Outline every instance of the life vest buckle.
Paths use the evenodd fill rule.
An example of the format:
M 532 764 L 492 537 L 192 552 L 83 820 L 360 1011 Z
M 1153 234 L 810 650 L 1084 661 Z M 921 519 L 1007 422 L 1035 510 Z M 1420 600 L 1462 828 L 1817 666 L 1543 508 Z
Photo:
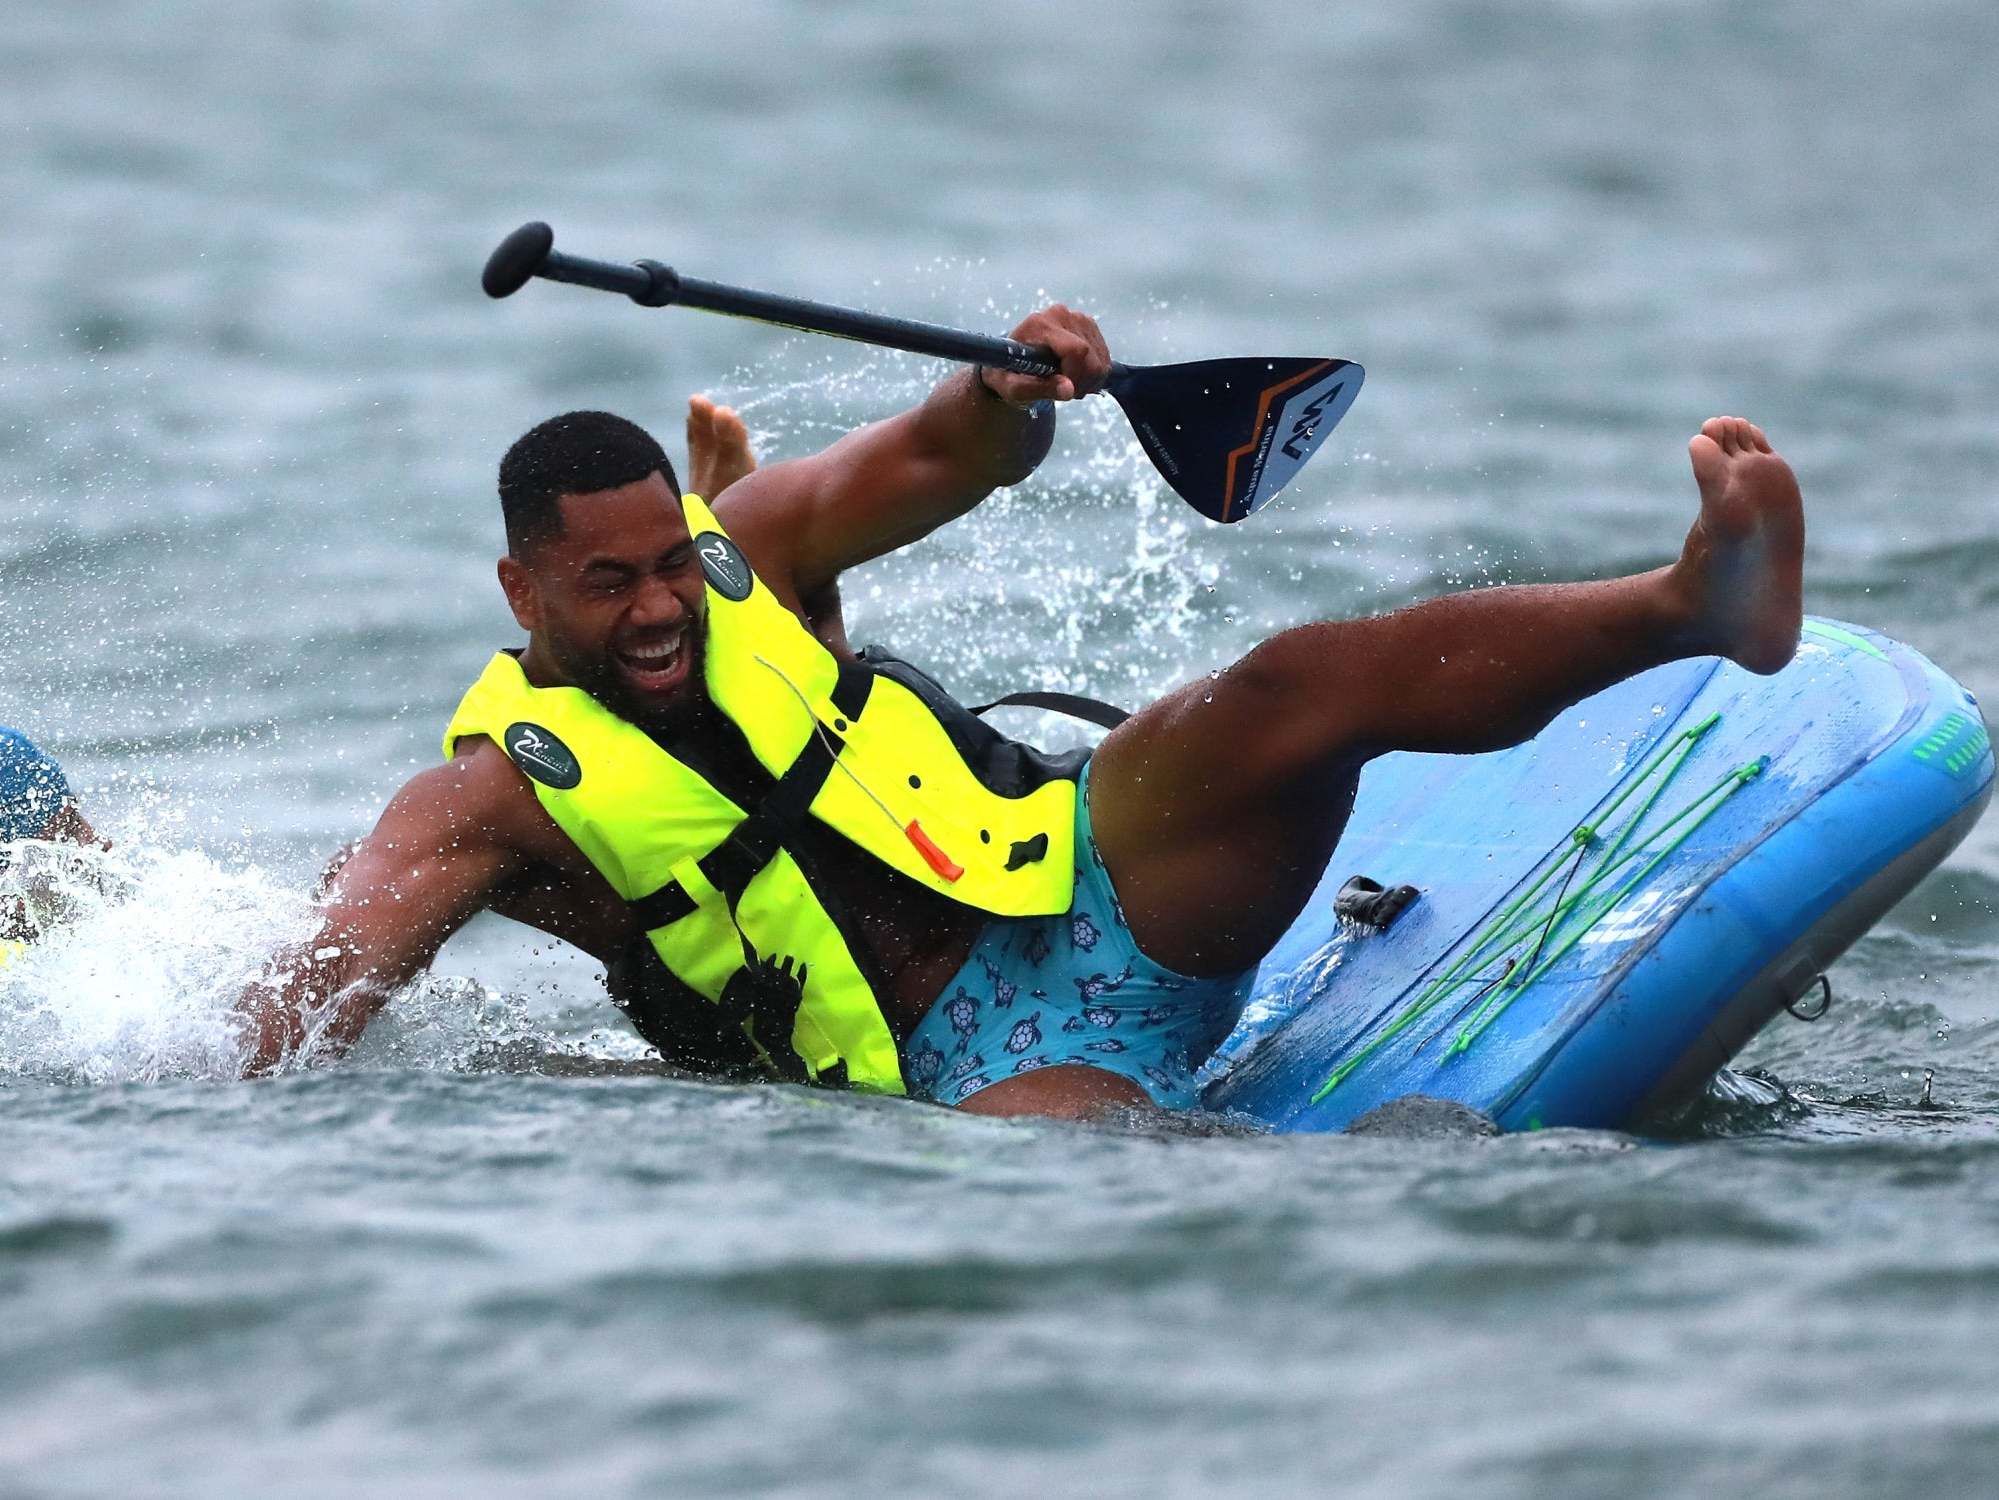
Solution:
M 1004 867 L 1009 872 L 1017 870 L 1030 863 L 1038 862 L 1046 857 L 1050 843 L 1048 834 L 1044 832 L 1035 835 L 1030 839 L 1011 842 L 1008 858 Z

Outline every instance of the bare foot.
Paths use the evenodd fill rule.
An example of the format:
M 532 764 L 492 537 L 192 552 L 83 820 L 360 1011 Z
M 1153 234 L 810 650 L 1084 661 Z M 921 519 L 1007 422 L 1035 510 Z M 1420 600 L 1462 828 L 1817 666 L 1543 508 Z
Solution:
M 1774 452 L 1761 429 L 1738 417 L 1710 418 L 1688 445 L 1702 509 L 1674 572 L 1691 599 L 1696 631 L 1705 649 L 1727 657 L 1754 672 L 1769 675 L 1782 669 L 1795 653 L 1800 633 L 1804 518 L 1799 488 L 1788 462 Z
M 686 427 L 689 490 L 712 503 L 723 491 L 757 467 L 744 422 L 732 408 L 717 405 L 704 394 L 690 397 Z

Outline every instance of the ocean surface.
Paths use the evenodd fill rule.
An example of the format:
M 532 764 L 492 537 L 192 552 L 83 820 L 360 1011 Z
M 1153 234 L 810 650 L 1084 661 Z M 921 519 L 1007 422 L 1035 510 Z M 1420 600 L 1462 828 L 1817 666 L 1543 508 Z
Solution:
M 967 697 L 1052 685 L 1133 701 L 1225 662 L 1282 624 L 1379 610 L 1463 584 L 1606 575 L 1668 559 L 1693 513 L 1684 440 L 1711 413 L 1752 415 L 1796 463 L 1811 507 L 1807 607 L 1900 636 L 1999 702 L 1999 10 L 1983 0 L 1532 0 L 1321 8 L 1184 0 L 1154 5 L 732 4 L 77 3 L 11 9 L 0 37 L 0 716 L 56 751 L 114 850 L 110 899 L 0 982 L 0 1496 L 1857 1495 L 1990 1495 L 1999 1449 L 1999 818 L 1837 965 L 1829 1020 L 1775 1025 L 1746 1054 L 1776 1102 L 1712 1100 L 1654 1135 L 1277 1139 L 992 1123 L 913 1105 L 663 1078 L 603 999 L 592 964 L 498 920 L 475 922 L 343 1065 L 252 1083 L 228 1082 L 228 997 L 304 921 L 313 872 L 431 757 L 455 696 L 513 631 L 494 581 L 497 456 L 525 426 L 572 405 L 617 408 L 674 436 L 689 392 L 738 402 L 767 458 L 799 454 L 921 397 L 935 365 L 548 285 L 490 304 L 476 274 L 502 233 L 540 217 L 575 251 L 1001 331 L 1047 296 L 1093 309 L 1126 359 L 1293 352 L 1364 360 L 1368 389 L 1299 483 L 1248 525 L 1212 529 L 1159 489 L 1108 402 L 1071 410 L 1041 475 L 847 588 L 852 631 L 930 662 Z

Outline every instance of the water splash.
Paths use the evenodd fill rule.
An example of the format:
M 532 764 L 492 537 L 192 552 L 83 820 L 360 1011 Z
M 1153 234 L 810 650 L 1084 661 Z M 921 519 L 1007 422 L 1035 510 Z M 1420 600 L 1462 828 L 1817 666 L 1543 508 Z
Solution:
M 224 1080 L 240 1076 L 244 1051 L 235 1014 L 238 1000 L 274 955 L 309 938 L 317 922 L 317 906 L 300 885 L 253 863 L 224 861 L 199 850 L 164 847 L 158 841 L 121 843 L 110 852 L 27 842 L 3 846 L 12 863 L 0 875 L 0 903 L 27 898 L 47 922 L 42 937 L 0 967 L 0 1079 L 75 1084 L 145 1082 L 171 1078 Z M 649 1050 L 630 1032 L 604 1025 L 573 1026 L 525 993 L 450 974 L 424 975 L 397 993 L 346 1062 L 350 1066 L 455 1071 L 527 1071 L 583 1061 L 619 1063 L 645 1060 Z M 315 1033 L 285 1069 L 292 1072 L 330 1060 Z
M 845 580 L 845 606 L 851 639 L 882 642 L 919 660 L 968 698 L 1022 688 L 1096 693 L 1134 706 L 1152 700 L 1214 654 L 1208 639 L 1227 602 L 1215 595 L 1221 571 L 1109 399 L 1065 404 L 1055 451 L 1029 483 L 1000 493 L 923 542 L 872 564 Z M 743 413 L 757 451 L 767 460 L 813 450 L 878 413 L 915 405 L 938 378 L 936 362 L 884 353 L 858 360 L 845 349 L 837 357 L 805 355 L 810 375 L 780 385 L 743 373 L 743 388 L 720 393 Z
M 233 1001 L 273 951 L 310 931 L 311 905 L 302 893 L 290 892 L 254 865 L 231 869 L 201 852 L 142 847 L 101 852 L 22 843 L 0 881 L 0 897 L 33 894 L 39 905 L 59 916 L 42 937 L 0 970 L 0 1077 L 96 1083 L 179 1077 L 231 1077 L 240 1070 L 240 1050 L 230 1015 Z

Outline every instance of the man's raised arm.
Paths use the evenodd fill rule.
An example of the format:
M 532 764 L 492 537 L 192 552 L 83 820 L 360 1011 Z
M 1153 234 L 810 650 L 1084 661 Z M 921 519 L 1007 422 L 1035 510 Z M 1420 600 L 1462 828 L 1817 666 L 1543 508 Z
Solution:
M 1030 377 L 996 369 L 962 370 L 946 378 L 923 404 L 910 411 L 860 429 L 815 455 L 764 467 L 734 483 L 716 512 L 765 578 L 795 609 L 849 568 L 909 544 L 971 509 L 997 488 L 1018 483 L 1032 473 L 1049 450 L 1055 426 L 1052 409 L 1039 403 L 1088 395 L 1103 387 L 1111 361 L 1095 320 L 1058 304 L 1029 316 L 1012 331 L 1013 339 L 1053 349 L 1062 367 L 1055 377 Z
M 428 965 L 445 940 L 488 901 L 498 886 L 526 864 L 512 835 L 524 791 L 502 753 L 481 740 L 452 761 L 416 776 L 391 802 L 373 831 L 329 871 L 322 924 L 311 940 L 276 955 L 237 1006 L 247 1075 L 268 1072 L 296 1053 L 310 1036 L 317 1047 L 339 1052 L 353 1043 L 392 993 Z

